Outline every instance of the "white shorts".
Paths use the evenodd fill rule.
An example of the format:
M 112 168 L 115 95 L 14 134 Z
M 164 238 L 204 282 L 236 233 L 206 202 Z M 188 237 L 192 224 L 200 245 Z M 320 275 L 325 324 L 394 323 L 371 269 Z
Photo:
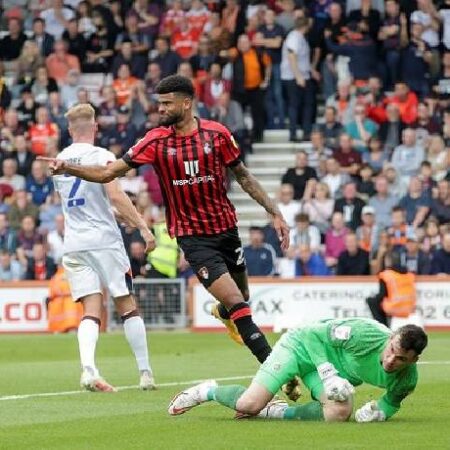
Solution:
M 73 299 L 76 301 L 85 296 L 96 293 L 102 293 L 102 288 L 106 288 L 111 296 L 115 298 L 130 294 L 132 290 L 132 279 L 129 260 L 123 248 L 117 248 L 115 249 L 102 249 L 90 251 L 71 252 L 63 256 L 62 263 L 70 286 Z

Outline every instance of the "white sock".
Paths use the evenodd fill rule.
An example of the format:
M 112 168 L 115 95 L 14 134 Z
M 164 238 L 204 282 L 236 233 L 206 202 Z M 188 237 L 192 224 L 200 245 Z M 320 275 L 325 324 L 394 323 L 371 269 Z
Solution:
M 147 343 L 146 331 L 143 319 L 139 316 L 134 316 L 125 320 L 123 325 L 126 338 L 135 356 L 139 371 L 148 371 L 152 373 L 149 362 Z
M 98 372 L 95 364 L 95 351 L 98 338 L 99 334 L 99 326 L 96 322 L 91 319 L 83 319 L 80 323 L 77 336 L 78 338 L 80 357 L 82 367 L 91 367 L 94 371 L 96 375 Z

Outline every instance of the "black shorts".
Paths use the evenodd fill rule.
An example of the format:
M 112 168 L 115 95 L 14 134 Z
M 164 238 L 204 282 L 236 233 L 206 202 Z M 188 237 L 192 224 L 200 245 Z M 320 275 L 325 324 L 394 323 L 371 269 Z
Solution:
M 238 233 L 237 226 L 222 233 L 213 235 L 191 236 L 184 236 L 177 239 L 178 244 L 184 253 L 185 258 L 189 263 L 201 283 L 207 288 L 224 273 L 240 273 L 246 270 L 242 244 Z

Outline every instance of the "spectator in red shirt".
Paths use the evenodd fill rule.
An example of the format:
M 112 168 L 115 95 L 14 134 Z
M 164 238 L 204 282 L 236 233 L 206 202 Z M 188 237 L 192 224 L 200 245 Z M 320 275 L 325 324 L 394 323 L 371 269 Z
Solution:
M 198 31 L 199 33 L 203 32 L 205 26 L 209 19 L 210 13 L 204 4 L 203 0 L 192 0 L 192 2 L 189 10 L 186 14 L 186 17 L 189 23 L 191 28 Z
M 55 79 L 58 84 L 66 83 L 68 72 L 73 69 L 80 71 L 80 63 L 77 56 L 69 54 L 67 51 L 67 43 L 63 40 L 57 40 L 54 45 L 54 50 L 46 59 L 46 65 L 49 77 Z
M 36 111 L 36 122 L 29 127 L 29 136 L 31 143 L 31 151 L 36 155 L 46 155 L 47 141 L 48 143 L 49 138 L 59 138 L 59 131 L 58 126 L 50 121 L 47 107 L 41 106 Z
M 182 18 L 180 22 L 178 29 L 172 34 L 171 40 L 171 44 L 173 49 L 182 59 L 186 60 L 193 56 L 193 55 L 197 53 L 198 43 L 200 36 L 200 34 L 198 30 L 191 28 L 190 24 L 186 18 Z
M 361 154 L 353 149 L 352 139 L 347 133 L 341 133 L 339 140 L 339 147 L 334 153 L 334 159 L 340 164 L 341 168 L 341 172 L 347 173 L 351 176 L 356 176 L 359 170 L 362 163 Z
M 402 82 L 398 82 L 395 86 L 394 95 L 385 99 L 388 104 L 394 103 L 393 104 L 397 105 L 400 113 L 400 117 L 402 121 L 407 124 L 413 124 L 417 119 L 417 113 L 418 99 L 416 94 L 412 92 L 406 83 Z
M 160 34 L 168 37 L 172 35 L 180 25 L 181 21 L 185 18 L 186 14 L 183 8 L 183 4 L 181 0 L 174 0 L 171 7 L 167 11 L 162 19 L 161 24 Z
M 43 243 L 34 243 L 32 251 L 32 256 L 27 259 L 27 268 L 25 278 L 27 280 L 48 280 L 55 274 L 57 267 L 53 259 L 47 255 L 47 251 Z
M 231 91 L 231 84 L 229 80 L 224 80 L 222 77 L 222 69 L 219 63 L 213 63 L 210 67 L 207 80 L 205 81 L 204 86 L 202 92 L 201 100 L 204 104 L 208 110 L 210 110 L 217 105 L 217 101 L 222 93 Z

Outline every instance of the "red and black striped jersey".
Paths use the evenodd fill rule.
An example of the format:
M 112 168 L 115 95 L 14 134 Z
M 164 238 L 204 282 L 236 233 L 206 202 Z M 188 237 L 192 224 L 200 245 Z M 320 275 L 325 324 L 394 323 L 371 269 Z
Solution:
M 197 118 L 198 127 L 191 135 L 177 136 L 174 127 L 159 127 L 150 131 L 123 156 L 124 161 L 131 167 L 138 167 L 145 164 L 152 164 L 158 176 L 166 207 L 166 217 L 169 234 L 177 237 L 189 235 L 209 235 L 221 233 L 235 226 L 237 221 L 234 207 L 226 195 L 226 167 L 239 163 L 240 151 L 233 137 L 227 128 L 216 122 Z

